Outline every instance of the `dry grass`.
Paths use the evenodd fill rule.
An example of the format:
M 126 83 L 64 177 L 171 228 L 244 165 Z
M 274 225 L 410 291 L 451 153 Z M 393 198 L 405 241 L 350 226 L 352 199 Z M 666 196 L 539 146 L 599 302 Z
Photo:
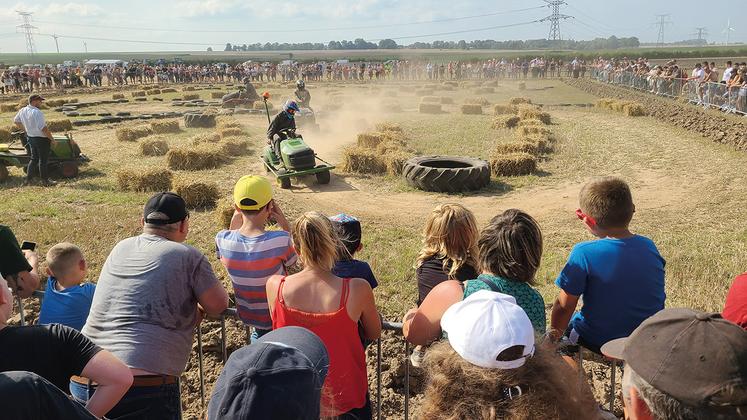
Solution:
M 137 139 L 151 135 L 153 132 L 150 126 L 139 126 L 137 127 L 120 127 L 115 130 L 115 136 L 118 141 L 136 141 Z
M 242 125 L 234 118 L 230 116 L 217 116 L 216 119 L 216 128 L 220 129 L 229 128 L 242 128 Z
M 529 98 L 521 97 L 514 97 L 509 100 L 509 104 L 513 105 L 526 104 L 532 104 L 532 102 Z
M 519 176 L 532 174 L 536 171 L 537 163 L 537 158 L 529 153 L 512 153 L 514 154 L 499 155 L 493 155 L 490 160 L 491 167 L 494 174 L 498 176 Z
M 517 126 L 521 120 L 518 116 L 512 115 L 499 115 L 493 118 L 491 127 L 494 129 L 507 128 L 509 129 L 517 127 Z
M 69 119 L 58 119 L 52 120 L 47 121 L 47 128 L 52 132 L 59 132 L 68 131 L 73 129 L 72 121 Z
M 382 156 L 376 150 L 355 146 L 350 146 L 343 149 L 343 154 L 341 167 L 342 171 L 351 173 L 372 174 L 384 174 L 387 170 L 387 165 Z
M 461 105 L 461 113 L 467 115 L 481 115 L 482 113 L 482 106 L 478 104 L 465 104 Z
M 221 195 L 220 190 L 217 184 L 210 182 L 192 181 L 184 178 L 178 178 L 174 183 L 174 191 L 183 198 L 188 208 L 195 209 L 214 208 Z
M 401 175 L 404 163 L 412 157 L 412 154 L 399 150 L 392 150 L 384 155 L 384 161 L 386 165 L 386 171 L 388 175 L 397 176 Z
M 533 134 L 546 135 L 550 135 L 552 131 L 545 127 L 536 125 L 527 125 L 519 127 L 518 132 L 522 135 L 529 135 Z
M 390 132 L 401 133 L 404 131 L 403 130 L 400 124 L 388 122 L 382 122 L 375 125 L 375 129 L 380 132 Z
M 623 108 L 623 113 L 627 116 L 633 117 L 644 116 L 648 115 L 647 111 L 642 104 L 638 103 L 627 103 Z
M 231 137 L 242 137 L 246 135 L 246 134 L 243 130 L 243 129 L 235 127 L 231 127 L 227 128 L 223 128 L 218 130 L 221 139 L 225 139 Z
M 233 201 L 227 199 L 225 200 L 220 200 L 217 205 L 215 211 L 215 220 L 216 220 L 218 229 L 223 230 L 228 229 L 234 213 L 235 211 L 235 207 Z
M 223 99 L 221 98 L 225 95 L 224 92 L 220 91 L 212 91 L 210 97 L 213 99 Z
M 208 143 L 216 143 L 221 140 L 220 133 L 210 132 L 208 133 L 202 133 L 192 137 L 191 140 L 191 144 L 196 145 Z
M 514 115 L 516 114 L 518 109 L 515 105 L 503 104 L 497 104 L 493 106 L 493 111 L 494 115 Z
M 464 100 L 464 104 L 470 105 L 471 104 L 473 105 L 488 106 L 491 104 L 490 103 L 486 98 L 482 97 L 470 97 L 472 98 L 467 98 Z
M 116 178 L 118 186 L 120 190 L 141 192 L 154 191 L 170 191 L 172 186 L 173 174 L 170 170 L 162 168 L 121 168 L 116 171 Z
M 2 103 L 4 104 L 0 104 L 0 112 L 16 112 L 19 108 L 18 104 L 6 103 Z
M 419 106 L 419 111 L 420 113 L 431 114 L 438 114 L 443 112 L 442 109 L 441 104 L 427 103 L 420 103 Z
M 205 144 L 192 147 L 184 147 L 172 149 L 166 154 L 166 159 L 168 167 L 175 170 L 199 170 L 216 168 L 220 166 L 228 160 L 227 156 L 219 146 Z
M 163 138 L 155 137 L 150 138 L 146 138 L 139 142 L 139 146 L 140 154 L 147 156 L 163 156 L 168 152 L 169 148 L 169 144 L 167 140 Z
M 358 134 L 357 139 L 357 145 L 362 148 L 376 148 L 380 144 L 386 140 L 392 137 L 390 133 L 384 132 L 369 132 Z
M 150 126 L 154 134 L 158 134 L 177 133 L 181 131 L 178 120 L 171 120 L 167 121 L 154 121 L 150 123 Z

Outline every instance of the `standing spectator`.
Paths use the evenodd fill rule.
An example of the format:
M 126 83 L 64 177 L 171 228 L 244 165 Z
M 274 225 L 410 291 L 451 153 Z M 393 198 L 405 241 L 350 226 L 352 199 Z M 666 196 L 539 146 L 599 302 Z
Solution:
M 327 348 L 330 362 L 328 374 L 322 392 L 322 417 L 337 417 L 342 420 L 353 419 L 371 419 L 372 413 L 368 388 L 365 354 L 358 330 L 358 322 L 361 321 L 364 338 L 370 340 L 379 338 L 381 331 L 381 321 L 376 308 L 373 292 L 368 282 L 360 278 L 339 278 L 332 273 L 340 243 L 329 218 L 317 212 L 308 212 L 294 222 L 292 234 L 293 240 L 304 268 L 301 272 L 288 276 L 274 276 L 267 282 L 267 294 L 275 329 L 286 326 L 298 326 L 307 328 L 320 337 Z
M 32 292 L 38 288 L 39 284 L 39 279 L 37 274 L 38 258 L 36 252 L 29 250 L 21 250 L 16 238 L 10 228 L 0 224 L 0 276 L 4 277 L 15 294 L 23 298 L 31 296 Z
M 108 413 L 112 418 L 128 415 L 140 418 L 181 419 L 181 405 L 178 378 L 184 372 L 192 347 L 193 332 L 201 317 L 199 310 L 218 315 L 228 307 L 228 294 L 217 279 L 206 257 L 196 249 L 183 243 L 189 234 L 189 216 L 183 199 L 177 194 L 166 192 L 154 194 L 146 203 L 142 218 L 143 234 L 120 241 L 110 253 L 101 271 L 89 316 L 83 331 L 93 342 L 110 351 L 124 361 L 135 377 L 132 387 L 117 405 Z M 96 387 L 87 380 L 74 378 L 70 385 L 73 396 L 86 402 Z
M 61 243 L 54 246 L 47 251 L 46 262 L 48 266 L 47 271 L 49 275 L 45 295 L 41 306 L 38 324 L 60 323 L 80 331 L 85 323 L 89 313 L 95 289 L 95 285 L 91 283 L 82 284 L 85 279 L 87 271 L 87 265 L 80 248 L 70 243 Z
M 12 316 L 13 300 L 6 281 L 0 277 L 0 372 L 17 371 L 34 372 L 60 389 L 67 390 L 71 375 L 84 375 L 99 384 L 99 388 L 86 403 L 86 408 L 97 417 L 102 417 L 118 402 L 132 382 L 132 375 L 124 364 L 108 351 L 103 350 L 77 331 L 71 328 L 57 324 L 28 326 L 8 326 L 8 319 Z M 44 413 L 49 417 L 60 418 L 54 413 Z
M 602 351 L 607 356 L 626 361 L 622 383 L 623 398 L 628 417 L 633 420 L 682 419 L 744 419 L 747 408 L 747 333 L 736 325 L 721 318 L 720 314 L 712 314 L 681 308 L 664 309 L 646 320 L 628 337 L 611 341 L 603 346 Z
M 743 273 L 735 278 L 731 286 L 727 295 L 722 315 L 726 319 L 735 323 L 747 330 L 747 273 Z
M 41 95 L 34 94 L 29 97 L 29 104 L 25 107 L 18 111 L 13 120 L 16 127 L 23 130 L 27 138 L 31 156 L 27 169 L 27 175 L 24 185 L 29 185 L 36 176 L 38 174 L 42 181 L 42 185 L 47 186 L 51 186 L 57 184 L 50 180 L 47 167 L 51 148 L 55 143 L 54 138 L 46 123 L 43 113 L 39 109 L 45 99 Z

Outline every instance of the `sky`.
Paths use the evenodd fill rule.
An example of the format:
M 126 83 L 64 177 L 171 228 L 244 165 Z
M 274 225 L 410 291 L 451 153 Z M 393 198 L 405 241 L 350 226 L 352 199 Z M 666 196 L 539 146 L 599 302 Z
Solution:
M 293 2 L 246 0 L 157 0 L 33 1 L 0 0 L 0 53 L 26 52 L 25 40 L 15 27 L 22 23 L 16 11 L 32 12 L 32 24 L 38 28 L 34 36 L 36 52 L 55 52 L 55 33 L 61 52 L 102 51 L 194 51 L 207 49 L 222 50 L 226 43 L 243 44 L 274 42 L 317 42 L 361 38 L 374 42 L 386 38 L 393 38 L 400 44 L 409 44 L 417 41 L 493 39 L 498 40 L 547 38 L 549 30 L 549 22 L 536 22 L 552 13 L 543 0 L 309 0 Z M 620 37 L 636 36 L 643 42 L 657 42 L 657 14 L 670 14 L 664 32 L 665 42 L 697 38 L 696 27 L 706 27 L 708 42 L 725 43 L 729 10 L 742 10 L 746 0 L 716 0 L 709 2 L 682 0 L 675 2 L 644 0 L 567 0 L 560 12 L 574 17 L 561 22 L 561 38 L 566 39 L 585 40 L 613 35 Z M 747 42 L 747 22 L 732 14 L 730 42 Z

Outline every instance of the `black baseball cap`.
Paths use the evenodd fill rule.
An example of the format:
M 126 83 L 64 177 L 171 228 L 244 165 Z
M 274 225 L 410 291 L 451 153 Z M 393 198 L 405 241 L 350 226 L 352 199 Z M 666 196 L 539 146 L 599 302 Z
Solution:
M 320 419 L 320 407 L 321 391 L 328 371 L 329 361 L 327 350 L 320 338 L 305 328 L 290 326 L 271 331 L 251 344 L 238 349 L 230 355 L 223 370 L 216 382 L 208 407 L 208 420 L 229 419 L 235 420 L 252 419 L 287 419 L 316 420 Z
M 29 103 L 30 103 L 35 100 L 40 100 L 44 101 L 46 99 L 40 95 L 36 94 L 31 94 L 28 99 Z
M 143 217 L 145 223 L 155 225 L 165 225 L 179 222 L 190 216 L 186 208 L 186 204 L 182 197 L 172 192 L 161 192 L 154 195 L 149 199 L 144 208 Z
M 622 360 L 645 381 L 658 390 L 691 407 L 739 408 L 747 410 L 747 332 L 737 325 L 723 319 L 719 313 L 706 313 L 684 308 L 670 308 L 661 311 L 644 321 L 629 337 L 613 340 L 602 346 L 601 350 L 604 355 Z

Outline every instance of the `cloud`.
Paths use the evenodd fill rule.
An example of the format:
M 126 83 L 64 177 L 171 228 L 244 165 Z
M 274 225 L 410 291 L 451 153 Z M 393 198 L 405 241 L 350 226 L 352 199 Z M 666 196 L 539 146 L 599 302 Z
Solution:
M 244 1 L 232 0 L 180 0 L 174 9 L 179 16 L 192 18 L 205 17 L 218 17 L 229 16 L 237 18 L 257 19 L 275 19 L 282 25 L 293 24 L 286 19 L 300 18 L 323 19 L 367 18 L 378 16 L 383 3 L 396 4 L 393 0 L 360 0 L 353 2 L 346 0 L 311 0 L 301 3 L 293 3 L 287 2 L 271 3 L 255 0 Z
M 102 15 L 104 11 L 100 6 L 94 3 L 71 2 L 61 3 L 37 4 L 22 2 L 18 2 L 11 7 L 5 7 L 0 9 L 0 18 L 7 18 L 20 20 L 16 11 L 24 11 L 31 12 L 35 16 L 47 18 L 48 17 L 60 18 L 71 17 L 97 17 Z

